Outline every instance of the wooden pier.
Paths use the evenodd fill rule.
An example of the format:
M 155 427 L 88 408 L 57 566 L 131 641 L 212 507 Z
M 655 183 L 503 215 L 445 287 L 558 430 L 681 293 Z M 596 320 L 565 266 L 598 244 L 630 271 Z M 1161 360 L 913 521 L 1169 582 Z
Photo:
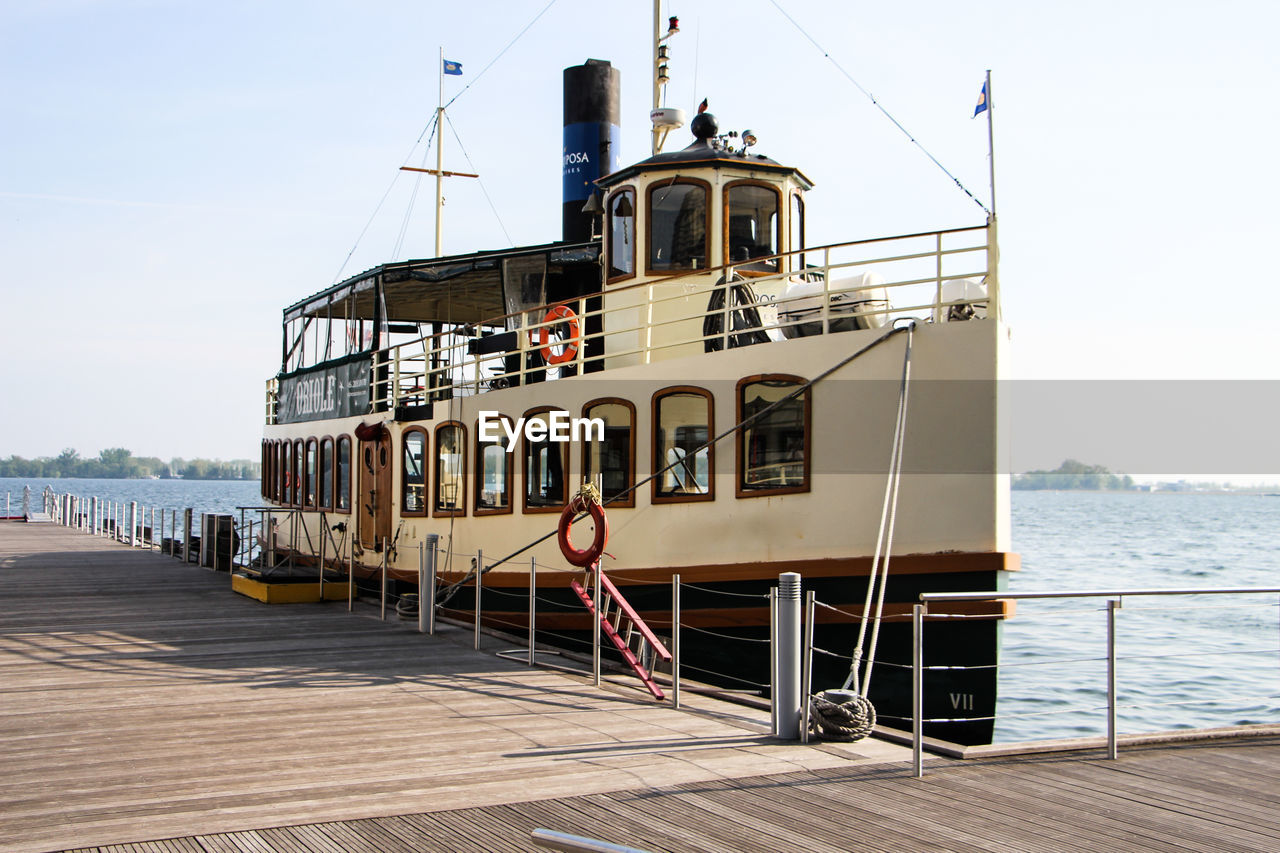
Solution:
M 7 851 L 336 851 L 531 850 L 530 831 L 539 826 L 650 850 L 1280 850 L 1280 738 L 1123 750 L 1117 762 L 1094 752 L 960 762 L 931 758 L 927 778 L 911 778 L 908 750 L 878 741 L 803 746 L 769 738 L 767 715 L 693 695 L 681 712 L 652 701 L 632 678 L 594 689 L 583 677 L 527 667 L 470 648 L 470 632 L 447 628 L 435 638 L 419 635 L 415 623 L 377 620 L 377 608 L 339 603 L 268 606 L 231 593 L 228 576 L 59 527 L 1 522 L 0 544 L 0 849 Z

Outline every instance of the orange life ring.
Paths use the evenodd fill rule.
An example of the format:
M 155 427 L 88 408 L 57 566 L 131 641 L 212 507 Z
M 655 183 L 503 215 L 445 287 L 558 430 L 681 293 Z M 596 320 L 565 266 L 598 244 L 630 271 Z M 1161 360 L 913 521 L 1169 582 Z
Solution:
M 584 568 L 596 563 L 604 552 L 608 536 L 607 519 L 602 505 L 595 501 L 588 501 L 580 494 L 574 497 L 563 510 L 558 525 L 558 542 L 565 559 L 573 565 Z M 582 550 L 575 548 L 570 540 L 569 532 L 575 516 L 581 512 L 588 512 L 595 526 L 595 536 L 589 549 Z
M 571 361 L 575 358 L 578 352 L 580 327 L 576 314 L 566 305 L 558 305 L 550 308 L 543 321 L 544 325 L 530 332 L 530 340 L 532 345 L 539 348 L 544 362 L 549 365 L 557 365 Z M 569 336 L 563 341 L 564 347 L 560 354 L 552 353 L 549 341 L 549 325 L 560 321 L 566 321 L 569 325 Z

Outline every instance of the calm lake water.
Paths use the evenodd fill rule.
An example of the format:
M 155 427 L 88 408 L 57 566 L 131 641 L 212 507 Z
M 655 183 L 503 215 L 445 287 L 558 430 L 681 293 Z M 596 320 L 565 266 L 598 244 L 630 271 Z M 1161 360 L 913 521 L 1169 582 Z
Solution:
M 1022 557 L 1023 570 L 1010 578 L 1011 591 L 1107 590 L 1145 588 L 1280 587 L 1280 497 L 1192 494 L 1014 492 L 1013 497 L 1013 547 Z M 1280 602 L 1273 595 L 1125 599 L 1117 623 L 1120 732 L 1280 721 Z M 1005 623 L 997 727 L 998 742 L 1106 733 L 1106 604 L 1098 599 L 1019 601 L 1016 617 Z M 145 507 L 233 513 L 236 507 L 260 504 L 258 481 L 106 480 L 52 480 L 55 491 L 119 501 L 135 500 Z M 20 510 L 22 486 L 30 483 L 36 501 L 47 482 L 0 478 L 0 494 L 10 492 L 15 513 Z

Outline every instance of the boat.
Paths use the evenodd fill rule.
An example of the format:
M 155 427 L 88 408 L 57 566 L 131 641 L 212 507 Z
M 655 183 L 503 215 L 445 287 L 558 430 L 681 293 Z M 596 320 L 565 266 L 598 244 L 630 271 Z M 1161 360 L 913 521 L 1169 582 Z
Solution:
M 805 198 L 815 185 L 801 169 L 767 157 L 751 131 L 724 132 L 708 109 L 690 119 L 687 144 L 664 151 L 685 115 L 654 103 L 652 156 L 627 166 L 618 161 L 620 72 L 605 60 L 566 69 L 563 223 L 560 239 L 536 245 L 381 264 L 299 300 L 283 311 L 282 362 L 266 384 L 262 498 L 280 513 L 272 527 L 271 553 L 375 581 L 385 569 L 391 584 L 416 592 L 424 544 L 437 536 L 441 615 L 471 619 L 478 573 L 482 575 L 484 623 L 517 635 L 526 630 L 531 565 L 537 565 L 538 642 L 581 649 L 593 620 L 569 586 L 583 571 L 567 563 L 556 536 L 566 506 L 586 482 L 599 491 L 610 528 L 602 568 L 656 633 L 670 637 L 673 575 L 682 580 L 681 645 L 684 676 L 749 693 L 769 690 L 768 591 L 789 571 L 817 596 L 813 688 L 847 685 L 854 648 L 867 623 L 870 578 L 889 560 L 870 696 L 884 725 L 909 728 L 911 607 L 920 592 L 1000 590 L 1019 561 L 1010 548 L 1008 475 L 999 470 L 1007 438 L 998 386 L 1008 338 L 1000 307 L 996 221 L 815 246 L 806 244 Z M 990 743 L 997 696 L 996 670 L 1005 602 L 930 610 L 926 662 L 951 668 L 929 672 L 924 701 L 925 735 L 963 744 Z

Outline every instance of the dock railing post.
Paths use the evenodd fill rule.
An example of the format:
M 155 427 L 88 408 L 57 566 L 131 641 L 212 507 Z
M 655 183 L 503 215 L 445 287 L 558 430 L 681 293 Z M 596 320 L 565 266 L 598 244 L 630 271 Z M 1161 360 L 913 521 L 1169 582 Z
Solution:
M 183 539 L 184 553 L 183 558 L 185 563 L 192 563 L 191 529 L 193 518 L 193 509 L 189 507 L 184 509 L 184 528 Z
M 806 591 L 803 634 L 804 638 L 802 656 L 800 739 L 806 745 L 809 741 L 809 723 L 811 707 L 811 694 L 813 644 L 815 609 L 815 594 L 813 590 Z
M 352 532 L 351 540 L 348 557 L 348 612 L 353 611 L 354 589 L 354 563 L 355 539 L 354 532 Z M 273 541 L 274 529 L 268 531 L 269 541 Z M 274 557 L 272 563 L 274 566 Z
M 1117 610 L 1121 607 L 1121 599 L 1114 598 L 1107 601 L 1107 747 L 1109 759 L 1117 759 L 1117 739 L 1116 710 L 1117 706 L 1116 673 L 1117 666 L 1115 634 Z
M 434 635 L 435 623 L 436 597 L 438 573 L 439 538 L 438 534 L 430 534 L 427 538 L 430 550 L 430 570 L 429 605 L 427 626 L 428 634 Z
M 592 660 L 593 685 L 597 687 L 601 685 L 601 614 L 600 610 L 602 599 L 600 574 L 601 570 L 598 560 L 592 567 L 594 577 L 593 598 Z
M 801 628 L 801 574 L 792 572 L 779 574 L 777 634 L 777 679 L 774 690 L 778 726 L 775 735 L 783 739 L 794 740 L 800 736 Z
M 418 633 L 425 633 L 426 580 L 426 541 L 420 541 L 419 546 L 418 587 Z
M 136 501 L 129 502 L 129 513 L 128 517 L 129 529 L 129 543 L 130 547 L 136 547 L 139 545 L 138 538 L 138 532 L 140 528 L 139 509 L 138 505 Z
M 382 540 L 382 548 L 380 564 L 381 583 L 380 602 L 380 619 L 385 622 L 386 616 L 387 590 L 387 544 L 385 536 Z
M 680 575 L 676 573 L 672 577 L 672 695 L 673 707 L 677 709 L 681 708 L 680 675 L 680 636 L 681 614 L 680 589 Z
M 530 557 L 528 614 L 528 665 L 532 667 L 536 665 L 536 599 L 537 581 L 536 577 L 537 563 L 536 557 Z
M 324 512 L 320 510 L 319 517 L 319 522 L 318 537 L 319 541 L 318 570 L 318 594 L 320 603 L 324 603 L 324 583 L 326 548 L 327 520 Z
M 778 708 L 776 686 L 778 682 L 778 675 L 777 590 L 775 586 L 768 591 L 769 613 L 770 692 L 771 731 L 775 736 L 778 732 Z
M 477 550 L 474 588 L 475 592 L 474 601 L 474 613 L 473 642 L 475 651 L 481 650 L 481 624 L 483 576 L 484 567 L 482 550 Z
M 912 619 L 913 632 L 912 637 L 912 727 L 913 773 L 916 778 L 923 778 L 922 732 L 923 722 L 923 619 L 925 604 L 913 604 Z

